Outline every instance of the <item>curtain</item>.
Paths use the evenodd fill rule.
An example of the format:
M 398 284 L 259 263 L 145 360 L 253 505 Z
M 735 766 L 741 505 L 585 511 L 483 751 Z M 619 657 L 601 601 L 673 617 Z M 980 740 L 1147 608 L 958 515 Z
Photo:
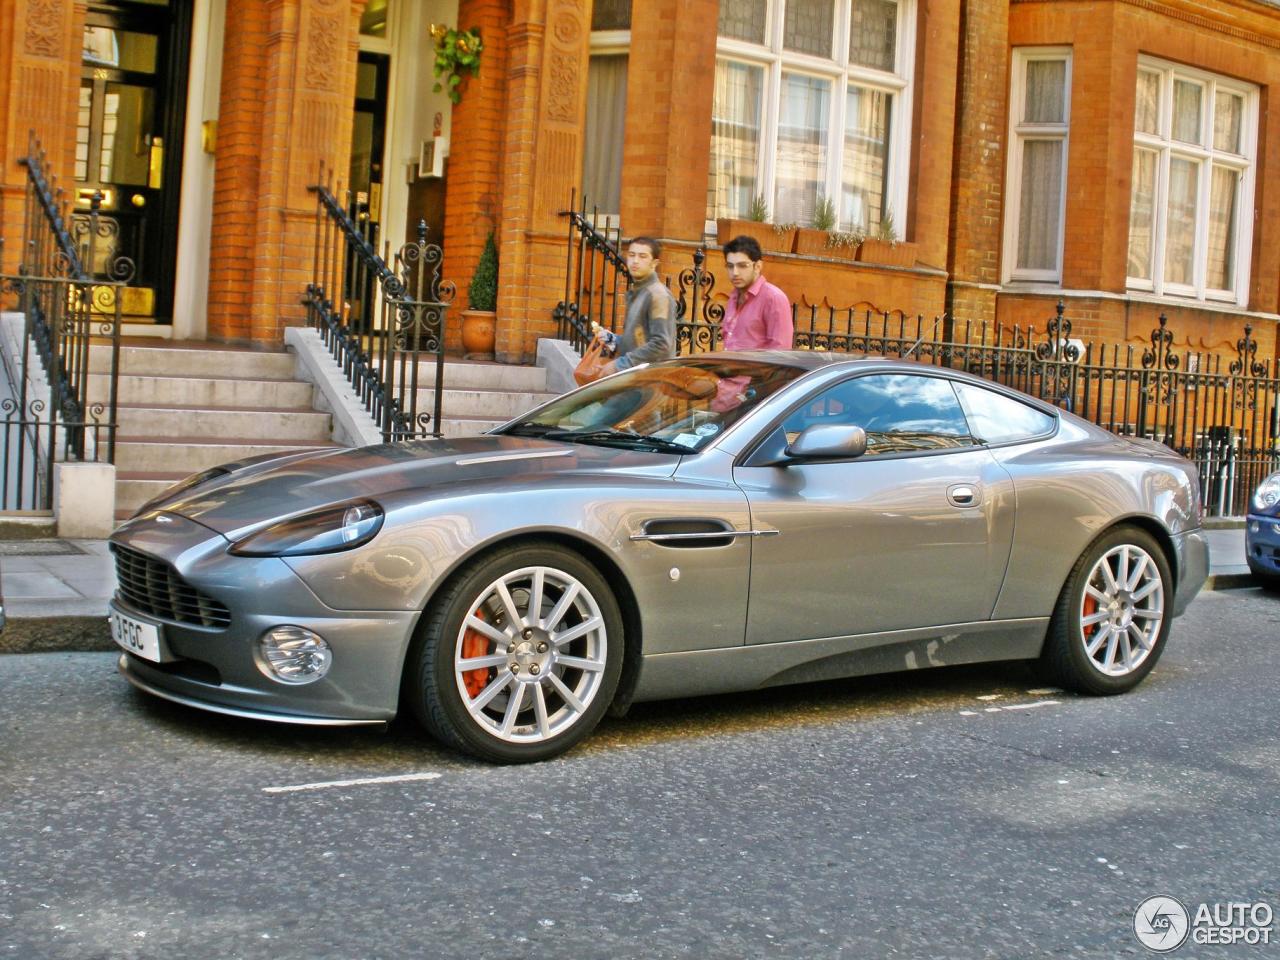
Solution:
M 839 212 L 841 229 L 871 230 L 884 215 L 884 197 L 889 159 L 889 136 L 893 95 L 879 90 L 850 86 L 847 91 L 841 203 Z
M 1203 89 L 1199 84 L 1175 79 L 1174 88 L 1173 119 L 1173 138 L 1182 142 L 1199 144 L 1201 140 L 1201 112 Z
M 1130 213 L 1127 276 L 1147 280 L 1152 280 L 1156 175 L 1159 154 L 1154 150 L 1135 148 L 1132 171 L 1131 208 Z
M 1053 271 L 1057 270 L 1060 210 L 1062 187 L 1064 140 L 1023 140 L 1017 260 L 1017 269 Z
M 1137 74 L 1134 131 L 1155 135 L 1159 134 L 1160 74 L 1140 70 Z
M 1170 161 L 1165 254 L 1164 279 L 1166 283 L 1194 285 L 1194 254 L 1198 182 L 1200 162 L 1174 156 Z
M 1234 255 L 1236 244 L 1236 218 L 1237 198 L 1240 181 L 1240 172 L 1227 167 L 1214 165 L 1212 169 L 1209 217 L 1209 229 L 1206 286 L 1211 289 L 1234 290 L 1235 270 Z
M 1243 98 L 1232 93 L 1218 92 L 1215 95 L 1214 120 L 1214 149 L 1235 154 L 1241 154 L 1241 129 L 1244 109 Z
M 811 224 L 816 203 L 826 180 L 831 87 L 830 81 L 804 75 L 783 73 L 777 144 L 773 222 Z
M 590 56 L 589 65 L 583 175 L 584 196 L 588 204 L 597 206 L 602 213 L 617 215 L 620 211 L 620 194 L 626 102 L 628 56 L 611 54 Z
M 1065 121 L 1065 87 L 1066 65 L 1064 60 L 1029 60 L 1026 65 L 1026 91 L 1023 121 L 1029 123 L 1061 123 Z
M 716 65 L 713 107 L 710 167 L 708 186 L 708 218 L 744 216 L 761 187 L 757 184 L 764 68 L 718 59 Z

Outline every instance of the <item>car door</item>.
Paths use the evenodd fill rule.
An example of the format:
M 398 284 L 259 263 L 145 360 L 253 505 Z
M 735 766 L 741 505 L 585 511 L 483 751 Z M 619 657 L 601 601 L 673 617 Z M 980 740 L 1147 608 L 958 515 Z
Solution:
M 949 379 L 925 374 L 873 373 L 852 377 L 823 390 L 796 406 L 734 470 L 734 478 L 749 500 L 753 528 L 778 533 L 753 539 L 746 643 L 766 643 L 861 634 L 990 619 L 1005 571 L 1013 532 L 1014 494 L 1010 477 L 970 430 Z M 868 448 L 863 456 L 837 461 L 787 462 L 784 451 L 803 429 L 816 424 L 851 424 L 867 430 Z

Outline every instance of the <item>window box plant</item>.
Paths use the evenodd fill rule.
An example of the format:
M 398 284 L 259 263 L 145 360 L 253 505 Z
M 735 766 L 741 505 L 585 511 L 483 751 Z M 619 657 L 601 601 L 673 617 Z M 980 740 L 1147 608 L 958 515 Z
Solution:
M 772 224 L 768 222 L 769 210 L 763 195 L 758 195 L 751 203 L 746 218 L 717 218 L 717 241 L 722 246 L 735 237 L 741 235 L 754 237 L 765 253 L 792 253 L 797 228 L 795 224 Z
M 904 241 L 898 238 L 891 212 L 886 210 L 881 219 L 874 234 L 865 238 L 860 245 L 857 256 L 859 262 L 901 267 L 914 267 L 918 251 L 917 243 Z

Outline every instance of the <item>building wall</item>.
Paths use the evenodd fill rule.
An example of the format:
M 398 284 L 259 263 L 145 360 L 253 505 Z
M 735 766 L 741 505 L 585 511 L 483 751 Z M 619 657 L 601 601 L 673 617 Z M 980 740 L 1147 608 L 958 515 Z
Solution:
M 1052 302 L 1064 294 L 1074 336 L 1111 342 L 1146 343 L 1163 312 L 1180 348 L 1232 352 L 1246 322 L 1252 324 L 1261 356 L 1276 358 L 1275 320 L 1280 272 L 1280 152 L 1275 147 L 1277 126 L 1266 110 L 1270 92 L 1280 80 L 1280 13 L 1273 5 L 1237 0 L 1209 5 L 1172 0 L 1160 4 L 1141 0 L 1012 0 L 1009 9 L 1009 46 L 1068 45 L 1072 48 L 1071 116 L 1062 284 L 1042 294 L 1029 285 L 1011 285 L 998 295 L 997 315 L 1004 324 L 1043 318 L 1052 313 Z M 1251 278 L 1247 310 L 1215 308 L 1167 297 L 1159 300 L 1125 290 L 1137 63 L 1142 54 L 1255 83 L 1262 89 L 1255 185 Z

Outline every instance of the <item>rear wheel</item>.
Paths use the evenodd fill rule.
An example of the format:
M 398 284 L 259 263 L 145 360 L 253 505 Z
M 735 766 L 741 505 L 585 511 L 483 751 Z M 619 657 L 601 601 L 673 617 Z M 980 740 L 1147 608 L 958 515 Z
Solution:
M 578 555 L 555 544 L 511 547 L 482 558 L 463 569 L 432 603 L 420 643 L 408 666 L 407 696 L 416 715 L 437 738 L 452 746 L 488 760 L 513 763 L 547 759 L 568 750 L 594 728 L 609 705 L 617 686 L 623 658 L 623 627 L 618 605 L 602 575 Z
M 1059 598 L 1049 629 L 1041 662 L 1050 678 L 1066 688 L 1097 695 L 1119 694 L 1135 687 L 1152 669 L 1160 657 L 1170 628 L 1173 583 L 1168 563 L 1157 541 L 1143 530 L 1126 526 L 1107 532 L 1089 547 L 1076 563 Z

